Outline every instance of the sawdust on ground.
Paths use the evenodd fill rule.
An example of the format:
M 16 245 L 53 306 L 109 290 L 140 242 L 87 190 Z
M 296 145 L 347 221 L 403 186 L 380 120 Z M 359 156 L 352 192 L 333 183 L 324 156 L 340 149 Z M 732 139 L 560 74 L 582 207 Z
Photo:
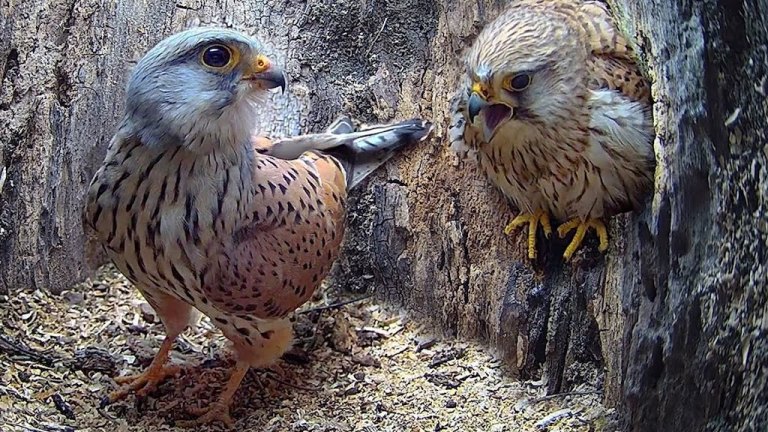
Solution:
M 599 392 L 587 383 L 567 395 L 545 396 L 541 383 L 517 381 L 506 375 L 503 366 L 481 347 L 470 343 L 437 338 L 405 315 L 389 310 L 370 299 L 342 304 L 350 298 L 327 289 L 295 316 L 296 348 L 287 354 L 275 370 L 251 370 L 235 395 L 232 408 L 237 430 L 248 431 L 596 431 L 613 429 L 615 413 L 601 406 Z M 231 363 L 223 336 L 205 319 L 178 338 L 171 361 L 187 366 L 181 374 L 164 382 L 153 394 L 141 400 L 133 396 L 100 409 L 100 399 L 116 386 L 110 376 L 139 372 L 149 364 L 164 335 L 160 321 L 135 290 L 112 266 L 106 266 L 95 278 L 56 297 L 38 290 L 0 298 L 0 432 L 148 431 L 184 430 L 173 426 L 175 420 L 191 418 L 186 409 L 214 400 L 226 381 Z M 197 428 L 197 432 L 224 429 L 220 424 Z

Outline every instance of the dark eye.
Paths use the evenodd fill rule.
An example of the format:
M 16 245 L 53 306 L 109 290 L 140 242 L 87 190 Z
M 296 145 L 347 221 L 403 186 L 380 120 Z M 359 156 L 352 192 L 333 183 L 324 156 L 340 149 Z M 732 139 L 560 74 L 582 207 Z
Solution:
M 507 86 L 510 90 L 517 91 L 522 91 L 526 89 L 530 85 L 531 81 L 530 75 L 523 73 L 516 75 L 508 81 L 508 86 Z
M 231 50 L 227 47 L 222 45 L 213 45 L 206 48 L 202 56 L 202 60 L 205 65 L 215 68 L 222 68 L 228 65 L 232 56 Z

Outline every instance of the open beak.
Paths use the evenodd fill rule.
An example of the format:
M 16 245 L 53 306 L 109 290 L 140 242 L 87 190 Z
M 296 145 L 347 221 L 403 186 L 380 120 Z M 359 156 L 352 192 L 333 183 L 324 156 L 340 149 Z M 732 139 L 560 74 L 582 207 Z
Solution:
M 493 99 L 487 87 L 482 83 L 476 82 L 472 86 L 470 95 L 467 104 L 469 119 L 470 123 L 473 123 L 478 115 L 483 112 L 483 132 L 486 143 L 490 141 L 493 137 L 500 126 L 512 117 L 513 112 L 513 108 L 503 103 L 489 102 L 489 98 Z
M 244 75 L 244 79 L 257 84 L 264 89 L 271 89 L 280 87 L 282 93 L 284 93 L 287 87 L 285 73 L 281 68 L 274 64 L 266 56 L 259 54 L 249 65 Z
M 475 118 L 480 112 L 484 107 L 488 106 L 488 102 L 477 93 L 473 92 L 470 96 L 468 102 L 468 111 L 470 122 L 474 122 Z

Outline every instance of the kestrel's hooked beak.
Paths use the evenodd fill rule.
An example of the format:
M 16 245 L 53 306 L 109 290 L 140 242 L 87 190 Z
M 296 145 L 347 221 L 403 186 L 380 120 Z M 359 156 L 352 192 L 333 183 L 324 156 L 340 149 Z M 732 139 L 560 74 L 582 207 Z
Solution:
M 482 111 L 484 115 L 483 130 L 484 137 L 486 142 L 490 142 L 501 125 L 511 118 L 513 113 L 513 108 L 505 103 L 492 101 L 493 96 L 487 86 L 481 82 L 475 82 L 472 87 L 472 92 L 468 101 L 468 111 L 470 123 L 473 123 L 477 115 Z
M 475 117 L 479 114 L 482 109 L 488 105 L 487 99 L 488 97 L 488 91 L 487 86 L 476 81 L 472 86 L 472 92 L 468 101 L 468 111 L 470 122 L 474 122 Z
M 284 93 L 287 85 L 284 71 L 279 67 L 273 64 L 269 58 L 259 53 L 246 67 L 244 73 L 244 79 L 256 83 L 265 89 L 281 88 L 281 92 Z

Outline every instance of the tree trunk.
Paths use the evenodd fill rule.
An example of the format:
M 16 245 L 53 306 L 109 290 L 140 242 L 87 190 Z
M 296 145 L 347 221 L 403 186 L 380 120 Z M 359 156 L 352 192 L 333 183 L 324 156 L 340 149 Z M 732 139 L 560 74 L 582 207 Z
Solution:
M 638 41 L 653 84 L 657 130 L 657 190 L 644 213 L 615 217 L 610 225 L 611 245 L 607 255 L 598 254 L 593 238 L 569 265 L 562 262 L 563 241 L 540 241 L 540 257 L 534 262 L 527 261 L 524 232 L 506 236 L 501 232 L 514 213 L 474 166 L 458 163 L 443 139 L 449 122 L 449 98 L 460 70 L 458 58 L 485 22 L 495 17 L 505 2 L 488 0 L 324 1 L 218 1 L 154 2 L 32 1 L 3 3 L 0 18 L 0 179 L 4 168 L 8 178 L 0 189 L 0 292 L 33 287 L 59 291 L 87 276 L 86 251 L 79 216 L 85 189 L 122 112 L 123 89 L 128 69 L 150 46 L 169 34 L 191 25 L 213 23 L 237 28 L 267 41 L 292 78 L 287 95 L 275 98 L 260 124 L 264 134 L 283 135 L 321 130 L 341 112 L 370 123 L 417 116 L 434 119 L 437 138 L 398 157 L 355 194 L 350 204 L 350 228 L 334 281 L 353 290 L 376 288 L 379 297 L 407 308 L 452 335 L 487 341 L 521 378 L 546 377 L 550 393 L 587 381 L 604 380 L 606 403 L 625 405 L 632 430 L 699 430 L 728 422 L 765 424 L 766 342 L 760 337 L 766 330 L 766 199 L 765 95 L 766 57 L 765 0 L 744 1 L 741 8 L 727 8 L 724 1 L 685 2 L 612 0 L 612 5 L 629 35 Z
M 640 256 L 637 281 L 623 296 L 627 312 L 627 358 L 624 390 L 630 420 L 634 430 L 765 430 L 768 426 L 768 341 L 767 266 L 768 146 L 766 140 L 768 53 L 767 0 L 675 2 L 664 0 L 614 0 L 627 32 L 639 42 L 654 81 L 654 90 L 659 167 L 652 214 L 639 222 Z

